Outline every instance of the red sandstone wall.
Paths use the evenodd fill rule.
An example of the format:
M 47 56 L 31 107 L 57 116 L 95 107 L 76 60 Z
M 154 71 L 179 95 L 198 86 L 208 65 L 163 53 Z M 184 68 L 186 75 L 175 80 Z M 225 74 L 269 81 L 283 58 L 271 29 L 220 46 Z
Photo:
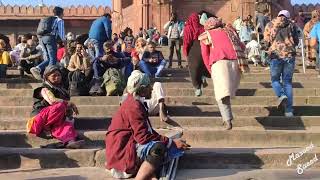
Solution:
M 156 27 L 163 32 L 162 27 L 168 21 L 170 17 L 171 10 L 177 11 L 180 19 L 185 20 L 193 12 L 197 12 L 204 10 L 211 12 L 222 18 L 227 23 L 231 22 L 239 16 L 255 15 L 256 6 L 256 0 L 203 0 L 199 1 L 191 0 L 133 0 L 128 3 L 124 3 L 123 1 L 113 0 L 113 28 L 114 32 L 118 32 L 128 26 L 132 28 L 136 33 L 139 27 L 147 28 L 152 27 Z M 273 17 L 282 9 L 286 9 L 292 12 L 293 10 L 290 0 L 272 0 L 268 1 L 273 3 L 271 8 Z
M 177 1 L 174 1 L 173 7 L 178 13 L 180 17 L 181 18 L 185 20 L 192 12 L 198 12 L 202 10 L 205 10 L 215 14 L 219 17 L 224 18 L 222 19 L 226 22 L 232 22 L 237 16 L 241 16 L 241 15 L 245 16 L 249 14 L 253 15 L 254 9 L 254 0 L 249 0 L 243 1 L 243 5 L 242 7 L 239 1 L 240 0 L 222 0 L 218 1 L 206 0 L 197 1 L 189 0 L 181 0 Z
M 53 6 L 39 8 L 41 7 L 21 6 L 0 6 L 0 33 L 7 35 L 10 39 L 11 46 L 14 46 L 16 42 L 18 35 L 29 33 L 35 33 L 38 25 L 39 20 L 45 16 L 49 16 L 52 15 Z M 65 28 L 66 32 L 72 32 L 78 34 L 88 33 L 91 24 L 93 20 L 105 13 L 111 13 L 111 8 L 101 6 L 97 7 L 80 6 L 76 7 L 72 6 L 68 8 L 64 8 Z
M 113 22 L 113 31 L 118 33 L 122 30 L 128 26 L 133 29 L 134 33 L 138 31 L 141 26 L 146 29 L 150 27 L 155 27 L 162 31 L 163 24 L 169 20 L 170 12 L 170 5 L 168 0 L 133 0 L 132 3 L 124 3 L 123 1 L 113 0 L 113 12 L 112 16 Z M 124 8 L 119 8 L 120 5 Z
M 48 16 L 52 15 L 53 6 L 47 7 L 48 6 L 43 7 L 21 6 L 0 6 L 0 20 L 13 19 L 39 19 L 43 17 L 44 16 Z M 111 9 L 108 7 L 101 6 L 97 7 L 93 6 L 92 7 L 86 6 L 80 6 L 76 7 L 73 6 L 64 8 L 64 15 L 65 15 L 64 19 L 94 19 L 104 14 L 105 13 L 111 13 Z
M 298 5 L 294 5 L 293 8 L 294 14 L 297 15 L 300 10 L 301 10 L 306 13 L 308 13 L 312 12 L 312 11 L 317 9 L 320 10 L 320 4 L 318 3 L 316 4 L 311 4 L 305 5 L 307 4 Z

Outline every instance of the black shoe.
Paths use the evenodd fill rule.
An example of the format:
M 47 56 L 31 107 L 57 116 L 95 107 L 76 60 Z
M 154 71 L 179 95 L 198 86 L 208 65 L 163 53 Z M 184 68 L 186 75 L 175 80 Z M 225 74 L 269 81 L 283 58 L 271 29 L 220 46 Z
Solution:
M 55 149 L 61 149 L 65 148 L 65 145 L 61 142 L 56 142 L 58 143 L 53 143 L 45 145 L 40 145 L 40 148 Z
M 73 141 L 69 141 L 65 146 L 65 148 L 70 149 L 78 149 L 82 147 L 85 143 L 85 140 L 71 140 Z
M 231 121 L 224 121 L 223 124 L 225 128 L 223 129 L 226 130 L 232 130 L 233 126 Z

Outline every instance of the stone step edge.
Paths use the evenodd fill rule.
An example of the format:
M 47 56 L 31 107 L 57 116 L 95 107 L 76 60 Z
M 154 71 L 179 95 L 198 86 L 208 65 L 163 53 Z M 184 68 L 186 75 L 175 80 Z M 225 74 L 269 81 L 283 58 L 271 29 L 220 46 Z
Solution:
M 218 107 L 218 105 L 186 105 L 180 104 L 182 105 L 170 105 L 169 108 L 180 107 L 213 107 Z M 232 105 L 232 107 L 247 107 L 254 108 L 258 107 L 261 108 L 270 107 L 268 108 L 277 107 L 273 105 L 269 106 L 263 105 Z M 76 107 L 103 107 L 101 106 L 108 107 L 119 107 L 119 105 L 79 105 Z M 0 106 L 2 108 L 6 107 L 11 108 L 16 108 L 14 107 L 21 108 L 32 108 L 32 105 L 28 106 Z M 293 108 L 298 107 L 317 107 L 320 105 L 309 104 L 311 105 L 301 105 L 295 106 L 294 104 Z
M 38 167 L 42 168 L 75 167 L 97 167 L 104 168 L 105 160 L 105 149 L 88 149 L 66 150 L 41 149 L 37 148 L 4 148 L 0 147 L 0 169 L 24 168 L 20 166 L 25 166 L 29 168 L 34 168 Z M 232 166 L 237 165 L 241 169 L 243 165 L 255 166 L 257 162 L 261 161 L 261 165 L 267 167 L 266 169 L 274 168 L 275 164 L 279 168 L 293 168 L 288 166 L 286 161 L 278 163 L 276 159 L 280 156 L 284 160 L 288 160 L 291 153 L 296 153 L 300 152 L 305 148 L 261 148 L 248 148 L 234 149 L 226 148 L 204 149 L 194 149 L 185 152 L 185 155 L 180 159 L 179 165 L 187 169 L 193 166 L 187 162 L 202 159 L 218 159 L 215 161 L 210 161 L 204 162 L 207 166 L 221 162 L 227 163 Z M 315 153 L 319 158 L 320 152 L 320 148 L 314 148 L 313 150 L 304 154 L 295 163 L 309 159 L 315 156 Z M 68 160 L 73 162 L 74 164 L 67 162 Z M 320 169 L 319 165 L 314 168 Z M 264 164 L 270 162 L 272 165 Z M 57 164 L 49 164 L 53 162 Z M 9 162 L 12 164 L 5 164 Z M 59 162 L 63 162 L 60 165 Z M 271 161 L 272 159 L 276 162 Z M 13 163 L 18 163 L 17 165 Z
M 107 99 L 121 99 L 121 96 L 72 96 L 71 99 L 82 99 L 86 98 L 95 99 L 102 99 L 100 98 Z M 213 98 L 216 96 L 212 95 L 203 95 L 199 97 L 183 95 L 175 96 L 169 95 L 171 96 L 164 96 L 167 98 L 189 98 L 198 99 L 209 98 Z M 274 94 L 274 96 L 268 95 L 267 96 L 263 95 L 264 96 L 235 96 L 235 98 L 231 98 L 231 100 L 239 98 L 263 98 L 261 97 L 268 98 L 272 98 L 276 99 L 277 98 Z M 0 98 L 25 98 L 32 99 L 32 97 L 19 95 L 20 96 L 12 96 L 8 95 L 10 96 L 0 96 Z M 309 96 L 310 95 L 302 96 L 300 95 L 296 96 L 294 94 L 294 98 L 319 98 L 320 96 L 313 96 L 315 95 Z M 320 88 L 319 89 L 320 91 Z
M 237 116 L 235 117 L 235 121 L 238 119 L 246 119 L 244 118 L 253 119 L 259 118 L 262 119 L 278 119 L 282 120 L 295 119 L 308 119 L 306 118 L 315 119 L 319 119 L 320 117 L 320 116 L 295 116 L 290 118 L 282 116 Z M 173 120 L 178 119 L 195 119 L 204 120 L 208 119 L 217 120 L 221 120 L 221 117 L 213 116 L 203 117 L 205 116 L 170 116 Z M 95 120 L 106 119 L 111 120 L 112 116 L 91 117 L 84 117 L 79 116 L 81 117 L 75 117 L 75 120 L 79 120 L 90 119 Z M 24 121 L 27 119 L 19 118 L 12 118 L 0 117 L 0 122 L 5 121 Z M 158 116 L 150 116 L 149 118 L 152 120 L 154 120 L 158 119 Z
M 188 127 L 184 128 L 179 127 L 161 128 L 154 128 L 155 131 L 160 132 L 165 135 L 168 133 L 171 133 L 177 131 L 185 133 L 188 132 L 216 132 L 229 133 L 231 134 L 244 132 L 253 134 L 262 133 L 275 133 L 296 134 L 320 134 L 320 126 L 317 127 L 309 129 L 307 129 L 296 130 L 296 129 L 292 130 L 288 129 L 266 129 L 260 128 L 256 129 L 252 129 L 249 127 L 235 127 L 230 131 L 226 131 L 221 127 Z M 78 130 L 77 132 L 81 135 L 87 136 L 90 135 L 101 135 L 105 136 L 107 129 L 100 129 L 98 130 Z M 12 134 L 21 135 L 28 135 L 28 133 L 24 130 L 0 130 L 0 136 L 5 135 L 14 135 Z M 30 134 L 31 136 L 35 138 L 39 138 L 32 134 Z

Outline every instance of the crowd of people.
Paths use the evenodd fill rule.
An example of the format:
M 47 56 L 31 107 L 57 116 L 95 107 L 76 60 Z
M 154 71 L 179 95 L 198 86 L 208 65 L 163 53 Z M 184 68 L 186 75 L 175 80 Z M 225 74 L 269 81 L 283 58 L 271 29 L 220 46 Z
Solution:
M 176 52 L 178 63 L 178 68 L 182 68 L 181 47 L 187 60 L 192 83 L 195 90 L 195 96 L 201 96 L 203 88 L 208 86 L 206 79 L 211 78 L 214 85 L 213 89 L 226 131 L 232 129 L 233 116 L 230 99 L 234 97 L 240 83 L 241 73 L 249 72 L 248 60 L 252 61 L 254 65 L 270 66 L 270 76 L 272 87 L 279 101 L 278 108 L 283 110 L 285 117 L 294 117 L 292 79 L 295 68 L 296 50 L 300 43 L 301 33 L 303 28 L 309 60 L 319 62 L 318 54 L 320 35 L 320 11 L 312 11 L 312 19 L 304 26 L 305 21 L 301 13 L 293 21 L 288 10 L 281 10 L 276 18 L 271 19 L 268 13 L 257 13 L 255 22 L 250 15 L 243 19 L 239 16 L 232 24 L 224 23 L 222 19 L 206 11 L 191 14 L 185 22 L 178 19 L 177 13 L 172 13 L 170 20 L 162 27 L 167 34 L 162 36 L 156 28 L 150 28 L 146 30 L 140 28 L 137 34 L 133 35 L 133 30 L 128 27 L 118 34 L 112 32 L 111 14 L 105 14 L 93 22 L 88 34 L 75 37 L 73 33 L 64 34 L 63 8 L 55 7 L 53 11 L 54 16 L 42 19 L 39 24 L 36 35 L 27 34 L 21 37 L 18 45 L 10 50 L 8 39 L 0 37 L 0 78 L 5 77 L 8 64 L 20 70 L 20 75 L 32 74 L 34 78 L 43 81 L 42 85 L 34 90 L 34 103 L 31 117 L 27 122 L 27 128 L 28 132 L 44 138 L 50 136 L 62 142 L 54 147 L 65 148 L 80 148 L 84 142 L 75 130 L 73 116 L 79 113 L 77 106 L 70 100 L 70 96 L 86 95 L 99 96 L 103 95 L 114 96 L 122 96 L 121 105 L 113 117 L 106 136 L 106 155 L 107 167 L 115 178 L 128 178 L 135 174 L 137 179 L 150 179 L 156 177 L 156 173 L 164 162 L 176 157 L 172 152 L 182 152 L 188 149 L 189 145 L 181 139 L 172 139 L 158 134 L 152 127 L 148 115 L 159 115 L 161 121 L 165 122 L 169 120 L 164 91 L 161 83 L 157 82 L 157 78 L 162 77 L 164 68 L 172 66 L 174 52 Z M 170 54 L 167 60 L 157 46 L 166 44 L 170 47 Z

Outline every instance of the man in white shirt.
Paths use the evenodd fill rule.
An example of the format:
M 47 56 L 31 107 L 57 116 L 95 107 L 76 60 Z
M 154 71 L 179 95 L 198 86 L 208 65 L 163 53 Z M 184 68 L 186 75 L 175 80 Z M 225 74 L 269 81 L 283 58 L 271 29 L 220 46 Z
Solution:
M 164 26 L 164 30 L 168 32 L 169 45 L 170 49 L 169 64 L 169 68 L 173 67 L 172 66 L 172 61 L 174 50 L 175 50 L 177 55 L 178 61 L 178 67 L 181 68 L 182 68 L 181 57 L 181 49 L 183 33 L 184 26 L 184 22 L 179 20 L 178 21 L 177 14 L 172 12 L 170 21 L 167 22 Z

